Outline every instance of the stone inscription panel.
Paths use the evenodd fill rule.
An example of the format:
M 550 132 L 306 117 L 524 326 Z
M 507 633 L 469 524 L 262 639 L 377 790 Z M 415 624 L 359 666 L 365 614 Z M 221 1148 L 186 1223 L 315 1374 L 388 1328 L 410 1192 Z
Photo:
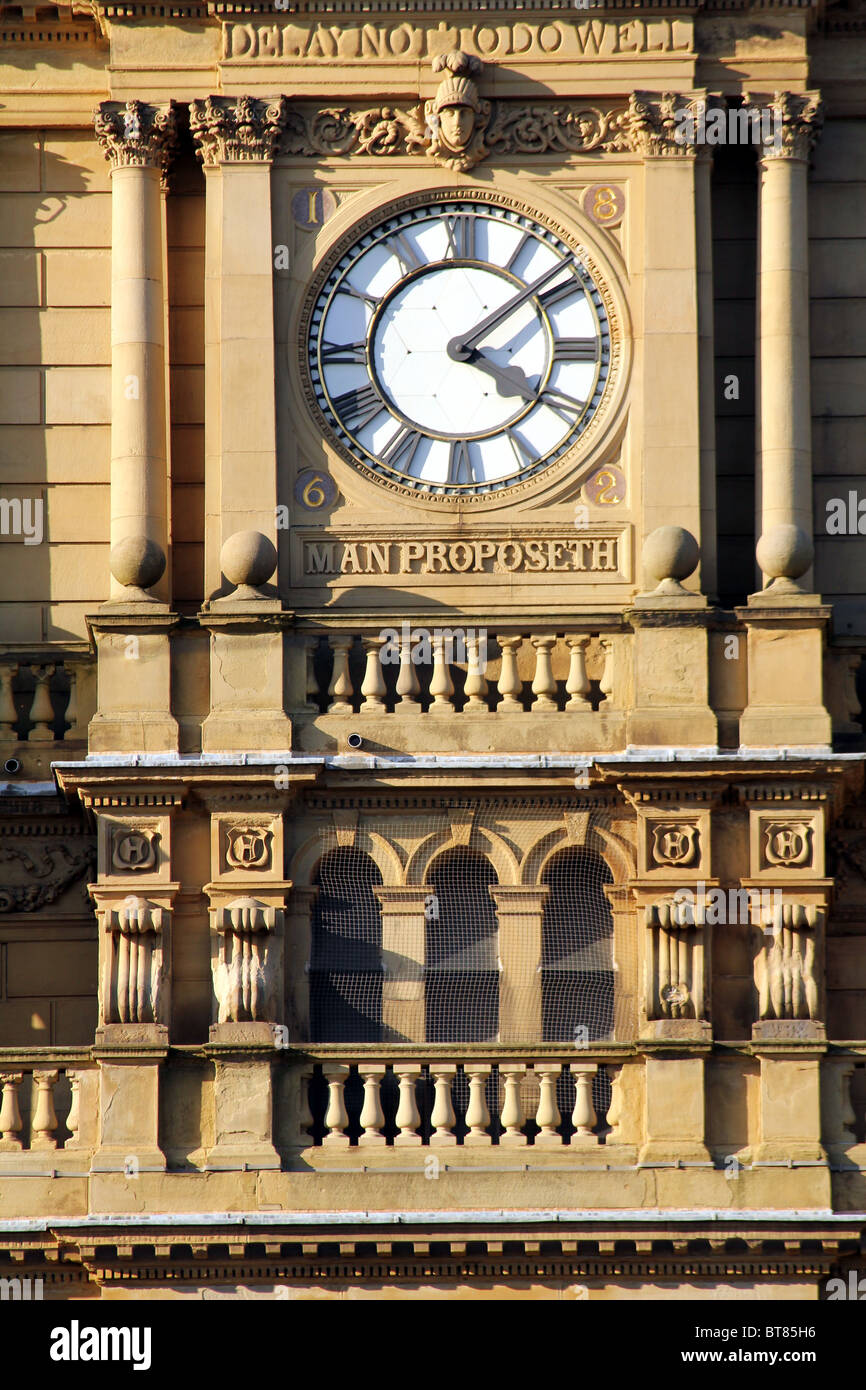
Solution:
M 658 17 L 615 21 L 592 17 L 581 20 L 555 20 L 455 25 L 441 21 L 436 24 L 385 21 L 336 24 L 325 22 L 227 22 L 223 28 L 222 62 L 277 61 L 292 63 L 316 63 L 388 61 L 399 63 L 433 58 L 438 54 L 458 49 L 488 62 L 534 60 L 591 61 L 598 58 L 647 54 L 683 55 L 694 52 L 692 22 Z
M 336 577 L 359 581 L 381 577 L 437 576 L 458 578 L 463 575 L 498 577 L 507 574 L 545 578 L 553 573 L 590 575 L 593 580 L 628 582 L 630 575 L 630 527 L 603 526 L 538 534 L 507 534 L 463 537 L 426 532 L 415 537 L 396 539 L 367 534 L 300 533 L 297 540 L 295 584 L 314 586 Z

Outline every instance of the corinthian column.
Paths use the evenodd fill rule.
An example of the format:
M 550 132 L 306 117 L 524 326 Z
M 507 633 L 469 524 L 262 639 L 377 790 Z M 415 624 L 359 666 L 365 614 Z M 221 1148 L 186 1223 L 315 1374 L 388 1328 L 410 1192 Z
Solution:
M 807 188 L 808 162 L 821 128 L 822 106 L 818 92 L 796 95 L 784 91 L 762 106 L 761 117 L 757 343 L 758 377 L 757 470 L 760 507 L 758 561 L 768 585 L 777 593 L 799 589 L 796 581 L 810 569 L 812 561 L 812 507 Z
M 133 601 L 145 598 L 144 592 L 159 580 L 164 569 L 167 544 L 167 494 L 163 246 L 160 183 L 176 133 L 173 105 L 153 106 L 131 100 L 125 104 L 103 102 L 95 112 L 95 133 L 111 165 L 112 213 L 112 263 L 111 318 L 112 365 L 111 496 L 112 598 Z
M 738 612 L 748 633 L 748 703 L 739 722 L 742 746 L 830 746 L 832 730 L 823 690 L 823 631 L 831 612 L 809 588 L 813 557 L 807 199 L 808 160 L 821 127 L 822 109 L 819 93 L 779 93 L 762 107 L 759 213 L 757 353 L 757 481 L 759 504 L 757 559 L 766 585 Z
M 702 437 L 700 403 L 700 310 L 705 300 L 701 287 L 698 238 L 697 145 L 688 136 L 704 92 L 688 94 L 656 93 L 634 92 L 622 120 L 623 145 L 643 159 L 643 205 L 641 289 L 642 308 L 635 348 L 642 381 L 642 528 L 644 537 L 671 522 L 691 532 L 703 550 L 702 513 L 712 522 L 714 498 L 702 496 Z M 707 588 L 701 579 L 692 580 L 690 590 L 699 593 Z
M 206 184 L 205 321 L 206 367 L 205 594 L 213 597 L 226 591 L 222 577 L 232 578 L 221 563 L 222 545 L 237 532 L 259 532 L 270 540 L 275 534 L 277 503 L 273 283 L 274 254 L 271 215 L 271 162 L 287 114 L 283 98 L 269 101 L 243 96 L 227 98 L 210 97 L 190 104 L 190 126 L 204 166 Z

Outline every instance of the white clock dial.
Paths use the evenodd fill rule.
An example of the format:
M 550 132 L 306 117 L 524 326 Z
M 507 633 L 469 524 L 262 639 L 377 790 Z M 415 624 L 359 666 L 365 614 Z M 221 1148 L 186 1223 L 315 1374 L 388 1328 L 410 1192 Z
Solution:
M 542 470 L 572 446 L 597 410 L 607 384 L 611 340 L 603 300 L 576 252 L 550 230 L 526 215 L 466 198 L 399 212 L 360 235 L 336 261 L 316 298 L 309 321 L 308 363 L 316 400 L 345 455 L 417 491 L 455 495 L 492 492 L 514 484 Z

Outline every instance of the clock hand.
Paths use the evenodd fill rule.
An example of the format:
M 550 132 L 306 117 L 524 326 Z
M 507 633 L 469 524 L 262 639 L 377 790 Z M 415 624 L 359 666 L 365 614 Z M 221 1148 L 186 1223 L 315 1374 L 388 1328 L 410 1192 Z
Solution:
M 569 264 L 569 260 L 562 260 L 552 267 L 477 325 L 467 334 L 457 336 L 449 341 L 446 350 L 451 360 L 466 360 L 468 354 L 477 342 L 487 334 L 489 330 L 496 326 L 553 279 Z
M 466 359 L 460 359 L 490 375 L 497 383 L 498 394 L 504 397 L 518 395 L 527 400 L 536 400 L 538 394 L 530 385 L 523 372 L 517 367 L 507 368 L 501 367 L 494 363 L 477 349 L 472 349 Z

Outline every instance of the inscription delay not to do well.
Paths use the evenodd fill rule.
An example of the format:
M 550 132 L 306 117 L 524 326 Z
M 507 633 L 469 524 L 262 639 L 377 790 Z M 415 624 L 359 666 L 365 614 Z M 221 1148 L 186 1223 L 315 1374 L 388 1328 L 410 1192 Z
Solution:
M 250 21 L 224 23 L 222 61 L 278 60 L 285 63 L 374 61 L 409 62 L 428 59 L 458 49 L 487 61 L 569 61 L 654 53 L 685 56 L 694 52 L 691 21 L 656 17 L 615 21 L 593 17 L 579 20 L 519 20 L 511 23 L 427 24 L 399 21 L 342 23 L 304 22 L 293 16 L 290 22 Z

